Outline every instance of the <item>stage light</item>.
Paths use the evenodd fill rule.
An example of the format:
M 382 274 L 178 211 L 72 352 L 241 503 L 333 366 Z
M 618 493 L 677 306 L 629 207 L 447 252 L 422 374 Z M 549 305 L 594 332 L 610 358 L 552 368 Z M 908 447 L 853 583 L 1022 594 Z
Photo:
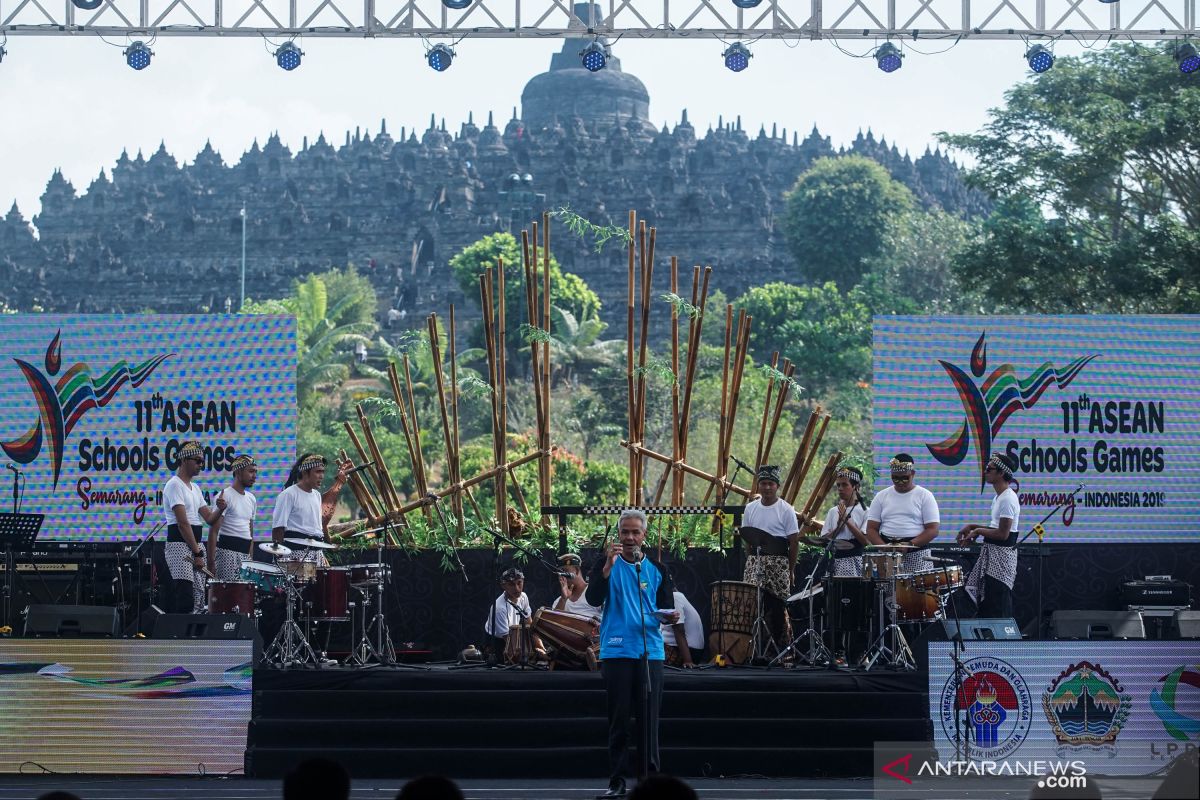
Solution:
M 743 9 L 748 9 L 756 7 L 761 4 L 761 0 L 731 0 L 736 7 Z
M 82 10 L 94 10 L 98 8 L 103 4 L 103 0 L 72 0 L 73 5 Z
M 731 71 L 738 72 L 745 70 L 752 55 L 749 49 L 743 44 L 739 42 L 734 42 L 723 53 L 725 66 Z
M 300 66 L 303 53 L 293 42 L 286 42 L 277 49 L 275 53 L 275 58 L 279 67 L 286 71 L 291 71 Z
M 1038 44 L 1033 46 L 1026 52 L 1025 57 L 1031 70 L 1038 74 L 1046 72 L 1053 66 L 1054 60 L 1053 53 L 1048 49 L 1042 45 Z
M 3 45 L 0 45 L 0 62 L 2 62 L 7 52 Z
M 462 10 L 471 5 L 474 0 L 442 0 L 443 5 L 454 10 Z
M 1200 69 L 1200 57 L 1195 46 L 1188 42 L 1185 42 L 1176 48 L 1174 56 L 1181 73 L 1190 74 Z
M 135 70 L 142 70 L 149 67 L 153 53 L 142 41 L 134 41 L 124 52 L 124 54 L 128 65 Z
M 886 42 L 877 49 L 874 54 L 878 68 L 886 73 L 890 73 L 899 69 L 902 65 L 903 54 L 891 42 Z
M 592 72 L 596 72 L 605 68 L 607 61 L 607 55 L 605 46 L 598 41 L 592 41 L 580 54 L 582 64 L 586 69 Z
M 436 44 L 426 54 L 426 59 L 430 67 L 436 71 L 442 72 L 450 68 L 455 54 L 453 50 L 444 44 Z

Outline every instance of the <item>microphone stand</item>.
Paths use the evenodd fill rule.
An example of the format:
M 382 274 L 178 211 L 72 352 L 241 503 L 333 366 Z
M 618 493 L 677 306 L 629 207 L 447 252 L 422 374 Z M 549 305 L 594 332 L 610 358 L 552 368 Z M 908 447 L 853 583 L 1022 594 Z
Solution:
M 1037 523 L 1018 541 L 1018 545 L 1022 544 L 1032 535 L 1036 533 L 1038 541 L 1037 554 L 1038 563 L 1037 576 L 1037 637 L 1040 641 L 1044 637 L 1043 594 L 1043 564 L 1044 560 L 1043 543 L 1045 532 L 1043 525 L 1066 504 L 1065 498 Z M 1084 488 L 1085 484 L 1080 483 L 1069 496 L 1073 502 L 1076 495 Z
M 717 604 L 717 614 L 716 619 L 720 622 L 720 626 L 717 630 L 717 652 L 714 656 L 714 664 L 717 656 L 727 657 L 724 645 L 725 641 L 725 631 L 727 624 L 724 613 L 724 597 L 725 579 L 724 556 L 725 552 L 724 543 L 724 530 L 723 517 L 719 516 L 720 522 L 718 532 L 719 551 L 722 556 L 722 567 L 718 573 Z M 741 460 L 731 457 L 735 461 L 736 467 L 732 476 L 726 484 L 721 485 L 716 504 L 719 509 L 724 508 L 730 485 L 735 483 L 740 471 L 745 468 Z M 747 469 L 750 474 L 754 472 Z
M 642 678 L 642 702 L 641 722 L 639 729 L 639 750 L 638 781 L 643 780 L 649 773 L 650 716 L 651 704 L 651 693 L 647 638 L 646 633 L 645 603 L 641 588 L 642 560 L 640 557 L 635 566 L 637 577 L 637 591 L 639 599 L 639 614 L 643 648 L 640 658 L 639 668 Z

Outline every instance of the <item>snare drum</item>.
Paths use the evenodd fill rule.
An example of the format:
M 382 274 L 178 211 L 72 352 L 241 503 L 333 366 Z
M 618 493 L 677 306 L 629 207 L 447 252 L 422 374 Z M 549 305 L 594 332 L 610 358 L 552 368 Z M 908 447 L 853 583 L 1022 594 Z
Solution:
M 283 591 L 286 581 L 286 577 L 282 569 L 273 564 L 251 561 L 246 561 L 239 567 L 239 580 L 253 584 L 258 591 L 265 593 L 274 593 Z
M 963 572 L 961 566 L 955 565 L 940 569 L 924 570 L 911 575 L 909 579 L 913 587 L 928 591 L 944 591 L 956 589 L 963 585 Z
M 897 623 L 906 624 L 932 622 L 943 618 L 939 591 L 922 588 L 915 580 L 920 574 L 898 578 L 895 583 L 895 618 Z
M 300 583 L 313 583 L 317 578 L 319 567 L 318 563 L 313 560 L 281 560 L 276 563 L 291 579 Z
M 317 621 L 345 621 L 349 619 L 349 570 L 343 566 L 317 569 L 314 583 L 304 591 L 304 600 L 309 610 L 310 618 Z
M 879 581 L 891 579 L 902 573 L 903 554 L 892 552 L 865 552 L 863 556 L 863 579 Z
M 347 566 L 349 573 L 349 583 L 354 586 L 373 584 L 390 580 L 390 569 L 389 565 L 367 564 Z
M 215 614 L 234 614 L 253 615 L 255 610 L 255 584 L 245 581 L 208 581 L 208 612 Z

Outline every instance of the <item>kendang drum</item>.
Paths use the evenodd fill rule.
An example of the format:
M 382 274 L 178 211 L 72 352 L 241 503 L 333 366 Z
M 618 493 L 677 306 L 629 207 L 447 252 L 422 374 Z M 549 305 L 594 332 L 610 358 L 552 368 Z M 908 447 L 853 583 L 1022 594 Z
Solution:
M 252 561 L 246 561 L 239 567 L 239 580 L 251 583 L 260 592 L 268 594 L 283 592 L 286 582 L 286 576 L 282 569 L 274 564 Z
M 563 657 L 568 662 L 581 663 L 591 671 L 598 669 L 598 655 L 599 647 L 595 624 L 591 618 L 542 607 L 535 612 L 532 619 L 533 630 L 554 647 L 556 658 Z
M 914 581 L 915 576 L 907 576 L 895 580 L 895 622 L 903 624 L 910 624 L 930 622 L 942 619 L 941 594 L 934 590 L 926 590 Z
M 736 581 L 726 581 L 712 583 L 712 627 L 708 638 L 709 650 L 715 655 L 723 653 L 733 664 L 744 664 L 751 656 L 753 623 L 756 618 L 759 588 L 754 584 Z
M 349 619 L 349 569 L 342 567 L 318 568 L 313 584 L 305 590 L 304 598 L 310 619 L 317 621 L 345 621 Z
M 869 632 L 874 598 L 874 586 L 873 582 L 855 577 L 827 577 L 826 605 L 827 623 L 838 632 Z
M 208 581 L 208 612 L 214 614 L 232 614 L 253 615 L 255 611 L 255 584 L 245 581 Z
M 963 586 L 963 569 L 957 565 L 942 568 L 920 571 L 909 576 L 909 582 L 912 587 L 928 591 L 950 591 Z

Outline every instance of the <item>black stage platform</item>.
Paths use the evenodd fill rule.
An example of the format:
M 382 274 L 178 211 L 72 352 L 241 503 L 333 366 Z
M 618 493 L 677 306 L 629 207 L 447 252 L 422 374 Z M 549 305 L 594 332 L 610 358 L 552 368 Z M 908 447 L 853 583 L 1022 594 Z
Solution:
M 432 771 L 458 778 L 603 778 L 607 773 L 605 697 L 600 673 L 435 668 L 427 672 L 386 668 L 350 669 L 256 670 L 246 761 L 246 776 L 276 779 L 305 757 L 321 755 L 341 760 L 355 778 L 401 778 Z M 665 771 L 688 777 L 756 776 L 855 777 L 871 775 L 873 743 L 879 740 L 925 741 L 931 739 L 925 673 L 728 669 L 667 672 L 660 730 Z

